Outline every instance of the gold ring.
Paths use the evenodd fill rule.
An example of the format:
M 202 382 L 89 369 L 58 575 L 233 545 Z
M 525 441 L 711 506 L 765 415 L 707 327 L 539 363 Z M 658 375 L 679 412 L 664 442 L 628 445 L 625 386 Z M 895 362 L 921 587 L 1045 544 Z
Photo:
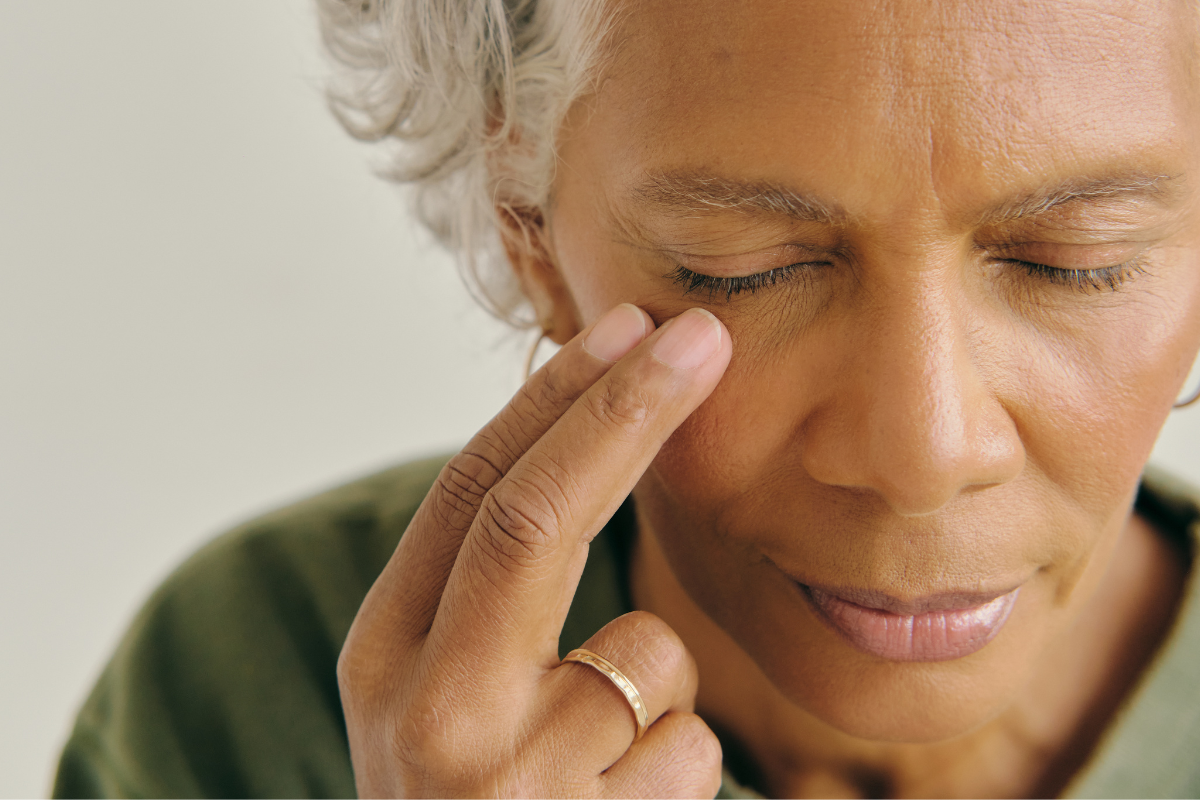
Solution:
M 634 712 L 637 728 L 634 743 L 641 739 L 648 727 L 648 715 L 646 706 L 635 686 L 618 668 L 605 658 L 589 650 L 581 648 L 570 651 L 563 659 L 562 663 L 575 662 L 591 666 L 606 676 L 623 694 Z

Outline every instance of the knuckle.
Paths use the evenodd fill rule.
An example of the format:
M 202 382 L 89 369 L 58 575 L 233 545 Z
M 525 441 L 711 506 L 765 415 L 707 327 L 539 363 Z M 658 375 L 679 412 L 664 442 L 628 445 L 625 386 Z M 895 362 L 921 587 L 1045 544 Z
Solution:
M 360 631 L 352 630 L 338 656 L 336 667 L 336 674 L 339 690 L 345 704 L 369 704 L 374 702 L 380 686 L 378 659 L 358 645 Z
M 383 774 L 373 767 L 364 772 L 379 781 L 385 792 L 398 792 L 400 796 L 475 796 L 513 794 L 512 753 L 477 709 L 473 714 L 461 691 L 458 681 L 447 679 L 447 670 L 421 668 L 419 664 L 381 657 L 366 644 L 355 644 L 353 633 L 338 658 L 337 675 L 352 750 L 356 750 L 356 768 L 364 755 L 364 765 L 383 766 Z
M 722 762 L 723 752 L 720 742 L 714 733 L 700 717 L 694 714 L 680 714 L 683 719 L 680 732 L 684 747 L 692 756 L 693 762 L 697 765 L 703 767 L 717 767 L 718 771 Z
M 447 777 L 461 773 L 466 765 L 464 757 L 453 744 L 453 737 L 447 734 L 444 715 L 436 713 L 436 709 L 427 705 L 422 711 L 412 709 L 397 723 L 392 745 L 392 754 L 398 762 L 407 766 L 410 771 L 419 771 L 425 777 L 436 777 L 439 783 L 445 781 Z
M 636 434 L 644 428 L 650 416 L 651 398 L 648 392 L 637 382 L 622 374 L 611 374 L 602 383 L 595 393 L 590 394 L 586 407 L 594 418 L 608 431 Z
M 345 698 L 355 695 L 362 684 L 362 675 L 358 660 L 347 649 L 343 649 L 338 656 L 336 667 L 336 676 L 341 696 Z
M 551 498 L 536 484 L 529 481 L 509 480 L 486 495 L 476 520 L 485 534 L 482 539 L 489 548 L 489 553 L 501 566 L 525 568 L 540 559 L 543 553 L 556 544 L 560 527 L 559 515 Z
M 359 619 L 354 622 L 336 661 L 335 675 L 344 712 L 347 717 L 375 727 L 386 710 L 402 705 L 411 675 L 411 663 L 390 647 L 389 639 L 379 636 L 379 628 Z
M 690 663 L 690 655 L 678 634 L 658 616 L 646 611 L 632 611 L 614 621 L 623 636 L 633 644 L 629 651 L 635 653 L 649 673 L 665 677 L 674 676 L 687 669 Z
M 501 786 L 506 783 L 500 776 L 505 770 L 504 762 L 464 726 L 454 702 L 449 698 L 435 693 L 418 695 L 408 702 L 389 732 L 388 752 L 392 762 L 398 765 L 403 781 L 410 790 L 405 794 L 427 794 L 431 791 L 442 796 L 466 796 L 495 792 L 488 786 Z
M 526 382 L 519 391 L 518 395 L 523 405 L 540 412 L 548 411 L 552 413 L 573 401 L 576 395 L 569 383 L 555 369 L 540 371 L 534 380 Z
M 477 433 L 467 448 L 490 464 L 497 475 L 492 481 L 493 485 L 510 465 L 517 461 L 531 441 L 537 438 L 531 431 L 523 428 L 522 423 L 526 422 L 525 416 L 510 407 L 495 418 Z
M 470 763 L 451 747 L 446 739 L 427 729 L 417 730 L 414 725 L 404 724 L 397 730 L 389 748 L 390 761 L 399 766 L 399 775 L 406 790 L 403 796 L 421 796 L 426 794 L 430 788 L 436 787 L 445 794 L 454 794 L 455 785 L 464 775 L 472 772 Z
M 673 726 L 673 749 L 679 759 L 679 766 L 691 779 L 696 790 L 703 796 L 714 796 L 720 787 L 723 758 L 722 748 L 717 737 L 702 719 L 694 714 L 677 713 L 670 716 Z
M 494 459 L 474 450 L 464 450 L 453 457 L 441 470 L 437 479 L 433 511 L 439 523 L 444 526 L 457 528 L 469 525 L 488 492 L 504 474 Z
M 578 397 L 579 392 L 571 387 L 570 383 L 553 371 L 541 373 L 519 388 L 510 403 L 508 409 L 481 431 L 478 437 L 506 457 L 510 463 L 514 463 L 531 443 L 536 441 Z

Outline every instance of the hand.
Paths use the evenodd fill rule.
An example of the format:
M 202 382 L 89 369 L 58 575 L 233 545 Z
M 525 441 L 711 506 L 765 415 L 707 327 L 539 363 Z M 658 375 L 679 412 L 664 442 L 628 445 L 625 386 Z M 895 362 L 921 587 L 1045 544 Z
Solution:
M 634 745 L 635 718 L 624 696 L 602 674 L 587 665 L 558 662 L 558 637 L 593 539 L 626 497 L 669 435 L 710 394 L 727 367 L 732 348 L 727 330 L 709 313 L 692 308 L 655 331 L 649 315 L 634 306 L 621 304 L 568 343 L 528 381 L 506 408 L 446 465 L 358 613 L 339 659 L 338 675 L 359 796 L 712 797 L 720 786 L 721 750 L 715 736 L 692 711 L 698 678 L 694 661 L 672 629 L 654 615 L 636 611 L 611 622 L 584 645 L 613 662 L 638 688 L 649 712 L 650 728 Z

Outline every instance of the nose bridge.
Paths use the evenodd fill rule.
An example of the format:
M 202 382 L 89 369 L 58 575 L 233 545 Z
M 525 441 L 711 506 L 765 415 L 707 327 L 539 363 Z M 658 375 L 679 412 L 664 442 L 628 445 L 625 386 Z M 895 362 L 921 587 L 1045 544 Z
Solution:
M 964 489 L 1003 483 L 1021 471 L 1025 456 L 1014 424 L 1000 402 L 992 396 L 975 366 L 979 342 L 969 306 L 950 269 L 935 269 L 925 268 L 882 270 L 862 307 L 850 315 L 852 332 L 847 338 L 854 352 L 849 380 L 839 382 L 839 396 L 831 399 L 834 422 L 826 431 L 829 437 L 814 436 L 809 469 L 819 480 L 876 491 L 898 514 L 913 516 L 937 511 Z
M 896 467 L 904 462 L 914 474 L 921 474 L 925 481 L 949 478 L 965 454 L 969 432 L 967 416 L 973 370 L 960 315 L 936 275 L 927 271 L 909 275 L 883 290 L 887 295 L 877 306 L 875 324 L 871 325 L 863 351 L 873 363 L 862 373 L 867 439 L 872 469 L 883 483 L 897 483 Z

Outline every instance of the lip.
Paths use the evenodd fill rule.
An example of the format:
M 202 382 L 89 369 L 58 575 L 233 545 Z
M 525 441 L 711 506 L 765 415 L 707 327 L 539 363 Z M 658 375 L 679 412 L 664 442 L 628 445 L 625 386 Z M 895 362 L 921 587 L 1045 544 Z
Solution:
M 1010 615 L 1020 587 L 985 593 L 950 592 L 928 596 L 911 601 L 902 601 L 884 593 L 869 590 L 824 587 L 796 582 L 819 618 L 859 650 L 892 661 L 921 662 L 945 661 L 964 657 L 980 650 L 998 634 Z

